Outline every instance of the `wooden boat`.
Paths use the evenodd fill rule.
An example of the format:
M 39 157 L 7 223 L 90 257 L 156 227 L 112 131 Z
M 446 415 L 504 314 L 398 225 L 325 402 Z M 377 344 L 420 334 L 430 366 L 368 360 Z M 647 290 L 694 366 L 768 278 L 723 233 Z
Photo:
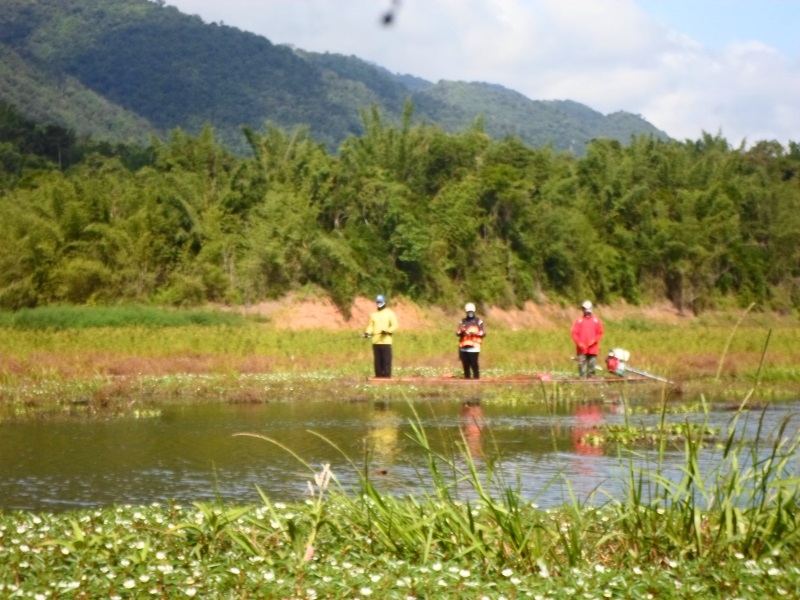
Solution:
M 555 375 L 548 373 L 536 373 L 502 376 L 485 376 L 479 379 L 465 379 L 454 375 L 432 376 L 406 376 L 387 378 L 368 377 L 367 382 L 371 384 L 384 385 L 456 385 L 471 386 L 494 385 L 537 385 L 560 384 L 597 385 L 654 382 L 652 378 L 639 375 L 632 375 L 624 377 L 615 376 L 584 378 Z

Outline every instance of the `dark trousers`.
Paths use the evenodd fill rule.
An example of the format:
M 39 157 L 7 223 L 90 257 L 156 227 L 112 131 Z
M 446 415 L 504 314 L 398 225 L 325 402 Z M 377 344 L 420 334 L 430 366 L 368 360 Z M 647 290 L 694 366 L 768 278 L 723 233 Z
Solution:
M 470 379 L 470 373 L 472 374 L 472 378 L 479 379 L 479 360 L 480 352 L 466 352 L 460 349 L 459 355 L 463 368 L 465 379 Z
M 596 369 L 597 357 L 596 355 L 584 354 L 579 354 L 577 357 L 579 369 L 579 374 L 581 378 L 594 377 Z
M 373 352 L 375 377 L 386 378 L 391 378 L 392 362 L 392 344 L 372 344 Z

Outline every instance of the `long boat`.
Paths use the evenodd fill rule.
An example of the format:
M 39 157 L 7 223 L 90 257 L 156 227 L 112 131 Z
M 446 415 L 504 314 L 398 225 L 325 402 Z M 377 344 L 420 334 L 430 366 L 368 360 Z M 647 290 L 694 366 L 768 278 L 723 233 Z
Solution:
M 531 385 L 554 384 L 602 385 L 611 384 L 641 383 L 659 381 L 649 377 L 641 375 L 598 377 L 584 378 L 554 375 L 547 373 L 538 373 L 528 375 L 524 374 L 503 376 L 485 376 L 478 379 L 466 379 L 462 377 L 452 375 L 432 376 L 404 376 L 388 378 L 368 377 L 367 382 L 371 384 L 386 385 L 460 385 L 469 386 L 492 385 Z

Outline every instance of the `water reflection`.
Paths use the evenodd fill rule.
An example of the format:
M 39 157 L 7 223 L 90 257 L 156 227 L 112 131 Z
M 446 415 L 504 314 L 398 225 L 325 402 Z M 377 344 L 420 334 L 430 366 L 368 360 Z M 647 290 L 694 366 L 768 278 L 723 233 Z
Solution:
M 484 411 L 479 397 L 464 401 L 460 409 L 460 425 L 463 438 L 466 444 L 466 449 L 473 458 L 483 457 L 482 438 L 482 434 L 485 424 L 485 420 Z
M 117 503 L 141 504 L 172 499 L 184 502 L 218 497 L 234 502 L 259 502 L 256 485 L 275 499 L 302 499 L 310 472 L 280 446 L 254 438 L 233 437 L 235 433 L 248 432 L 266 436 L 291 449 L 314 468 L 328 462 L 345 489 L 355 489 L 360 479 L 350 461 L 359 466 L 366 451 L 370 459 L 370 473 L 385 491 L 400 494 L 419 494 L 428 490 L 423 474 L 427 460 L 420 447 L 409 439 L 414 413 L 418 414 L 434 451 L 447 455 L 461 439 L 472 458 L 499 459 L 508 481 L 519 481 L 522 494 L 543 506 L 563 504 L 570 490 L 583 500 L 599 486 L 612 495 L 620 491 L 628 465 L 621 465 L 617 455 L 587 443 L 586 437 L 606 423 L 622 423 L 618 405 L 599 403 L 570 404 L 554 407 L 532 402 L 500 404 L 475 396 L 467 399 L 447 398 L 419 399 L 411 406 L 405 402 L 276 402 L 268 404 L 227 406 L 218 404 L 166 407 L 159 417 L 144 419 L 129 418 L 101 421 L 0 422 L 0 508 L 58 509 Z M 738 425 L 752 438 L 759 426 L 766 432 L 773 431 L 783 418 L 799 408 L 799 404 L 772 407 L 763 418 L 741 419 Z M 665 467 L 680 475 L 683 457 L 679 450 L 665 455 Z M 712 425 L 724 428 L 732 416 L 722 409 L 709 415 Z M 637 414 L 633 419 L 641 425 L 658 424 L 659 414 Z M 718 459 L 711 448 L 702 458 L 704 468 L 713 468 Z M 671 416 L 677 421 L 706 419 L 700 413 Z M 640 465 L 648 461 L 648 450 L 636 453 Z
M 400 427 L 402 419 L 391 407 L 390 403 L 385 401 L 374 402 L 373 409 L 369 416 L 369 428 L 366 439 L 368 452 L 370 456 L 370 463 L 373 467 L 373 473 L 377 475 L 387 475 L 395 461 L 399 450 Z
M 575 407 L 574 416 L 576 421 L 571 430 L 571 437 L 573 449 L 577 455 L 599 456 L 604 454 L 604 450 L 602 446 L 593 444 L 589 435 L 599 433 L 599 427 L 604 421 L 601 404 L 594 404 L 580 405 Z

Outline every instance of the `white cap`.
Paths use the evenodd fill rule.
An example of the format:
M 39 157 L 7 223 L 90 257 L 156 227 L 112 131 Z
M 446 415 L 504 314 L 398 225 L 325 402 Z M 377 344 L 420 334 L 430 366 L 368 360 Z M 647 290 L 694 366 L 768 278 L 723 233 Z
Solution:
M 475 312 L 476 308 L 475 304 L 470 302 L 466 304 L 464 308 L 465 312 Z
M 587 300 L 585 300 L 581 305 L 584 311 L 588 312 L 592 312 L 593 306 L 591 301 Z

